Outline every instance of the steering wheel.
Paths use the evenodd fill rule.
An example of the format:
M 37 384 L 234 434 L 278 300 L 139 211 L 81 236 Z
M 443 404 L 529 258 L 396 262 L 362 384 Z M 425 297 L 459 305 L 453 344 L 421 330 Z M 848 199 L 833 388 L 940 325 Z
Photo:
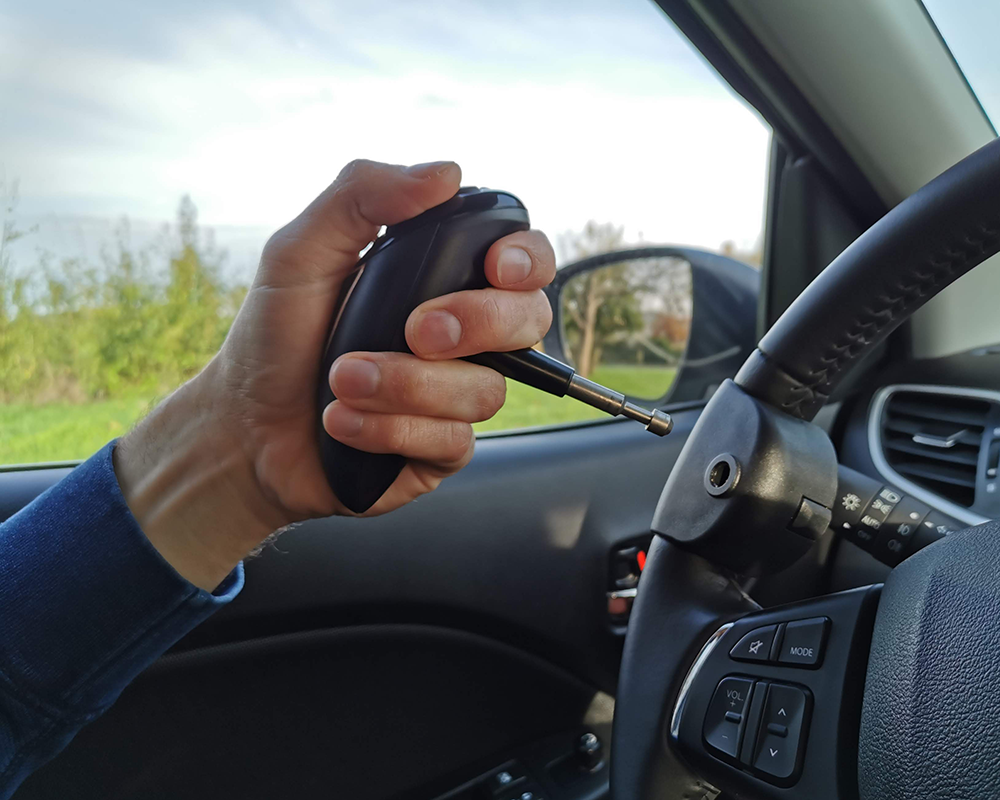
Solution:
M 762 611 L 739 587 L 734 577 L 775 572 L 798 560 L 826 528 L 837 494 L 837 461 L 832 443 L 811 421 L 848 371 L 912 313 L 946 286 L 1000 250 L 1000 140 L 994 140 L 926 185 L 863 234 L 817 277 L 767 333 L 733 380 L 722 385 L 706 406 L 665 485 L 653 521 L 654 537 L 628 627 L 617 695 L 612 746 L 612 793 L 616 800 L 709 800 L 716 797 L 886 800 L 997 797 L 1000 787 L 1000 524 L 992 522 L 948 536 L 900 563 L 881 586 L 866 587 Z

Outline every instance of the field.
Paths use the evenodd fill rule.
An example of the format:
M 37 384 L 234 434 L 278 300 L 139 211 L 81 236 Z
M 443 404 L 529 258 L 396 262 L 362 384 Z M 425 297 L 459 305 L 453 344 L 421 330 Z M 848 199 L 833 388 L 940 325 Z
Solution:
M 573 399 L 555 397 L 524 385 L 507 380 L 507 397 L 504 407 L 493 419 L 475 425 L 479 432 L 507 430 L 601 418 L 607 415 Z M 673 381 L 675 373 L 674 368 L 627 366 L 607 366 L 596 368 L 589 378 L 610 388 L 638 397 L 663 396 Z
M 109 440 L 125 433 L 151 406 L 155 398 L 138 395 L 111 400 L 80 404 L 52 403 L 38 406 L 22 405 L 0 405 L 0 464 L 19 464 L 82 459 L 98 449 Z M 507 401 L 499 414 L 491 420 L 475 425 L 478 431 L 506 430 L 600 418 L 602 413 L 573 400 L 556 398 L 526 386 L 508 381 Z M 590 378 L 614 389 L 639 396 L 664 395 L 676 372 L 671 368 L 610 366 L 598 368 Z

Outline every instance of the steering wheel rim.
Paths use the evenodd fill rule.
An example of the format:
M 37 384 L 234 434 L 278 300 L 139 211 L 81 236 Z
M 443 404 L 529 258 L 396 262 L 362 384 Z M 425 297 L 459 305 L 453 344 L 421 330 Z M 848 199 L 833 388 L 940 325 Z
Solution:
M 927 184 L 863 234 L 811 283 L 764 337 L 738 373 L 721 391 L 765 420 L 764 428 L 792 420 L 808 425 L 847 373 L 911 314 L 955 280 L 1000 250 L 1000 140 L 994 140 Z M 714 495 L 693 491 L 691 473 L 705 468 L 706 454 L 726 453 L 725 431 L 738 425 L 730 404 L 712 398 L 672 472 L 689 472 L 687 483 L 670 475 L 652 527 L 656 532 L 630 620 L 620 672 L 612 748 L 612 796 L 618 800 L 715 797 L 729 775 L 721 766 L 713 776 L 710 762 L 685 756 L 667 730 L 681 687 L 706 640 L 724 624 L 758 609 L 739 587 L 733 571 L 773 571 L 805 551 L 754 563 L 748 554 L 736 559 L 719 542 L 736 541 Z M 928 647 L 941 647 L 951 628 L 925 636 L 922 626 L 945 606 L 969 595 L 940 588 L 980 561 L 974 533 L 946 539 L 903 562 L 891 575 L 879 604 L 863 701 L 859 690 L 841 722 L 853 731 L 866 770 L 860 785 L 861 798 L 954 796 L 957 785 L 995 785 L 999 740 L 977 744 L 966 736 L 962 743 L 989 763 L 963 784 L 956 781 L 955 762 L 975 770 L 975 760 L 924 759 L 918 771 L 914 752 L 872 769 L 887 754 L 885 736 L 896 747 L 909 747 L 901 736 L 887 734 L 895 718 L 923 723 L 936 714 L 955 724 L 945 699 L 926 704 L 912 675 L 914 663 L 927 663 Z M 858 797 L 858 751 L 839 757 L 830 797 Z M 978 693 L 994 668 L 989 663 L 963 672 L 963 691 Z M 768 520 L 760 510 L 769 498 L 752 492 L 738 507 L 741 519 Z M 741 532 L 742 546 L 775 549 L 772 531 L 758 529 Z M 830 447 L 815 463 L 829 489 L 825 496 L 830 505 L 836 491 L 836 462 L 828 472 Z M 999 611 L 1000 579 L 986 580 L 989 601 L 976 606 L 991 613 Z M 741 466 L 751 486 L 761 458 L 756 450 Z M 788 472 L 803 467 L 794 458 L 770 463 L 768 469 Z M 740 796 L 754 797 L 752 781 L 740 786 Z M 941 745 L 942 736 L 923 736 L 920 742 Z M 908 713 L 905 703 L 922 703 L 919 713 Z M 806 498 L 824 490 L 812 485 Z M 781 796 L 797 797 L 794 786 Z M 964 638 L 976 633 L 960 626 Z

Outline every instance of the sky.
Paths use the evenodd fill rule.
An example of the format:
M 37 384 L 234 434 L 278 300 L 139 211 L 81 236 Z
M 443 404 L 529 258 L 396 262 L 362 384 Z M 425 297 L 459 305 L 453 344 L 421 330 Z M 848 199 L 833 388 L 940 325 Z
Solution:
M 624 225 L 628 240 L 719 247 L 727 239 L 748 250 L 759 240 L 762 224 L 769 129 L 714 73 L 649 0 L 505 0 L 369 0 L 178 0 L 168 3 L 143 0 L 37 0 L 0 3 L 0 177 L 19 186 L 18 222 L 36 231 L 18 243 L 13 255 L 23 268 L 44 251 L 94 260 L 123 215 L 141 244 L 173 216 L 181 195 L 190 194 L 237 276 L 248 278 L 266 236 L 300 211 L 354 157 L 402 163 L 455 159 L 463 166 L 465 183 L 507 189 L 525 201 L 535 226 L 557 238 L 593 220 Z
M 923 0 L 925 6 L 987 114 L 992 120 L 995 127 L 1000 123 L 1000 64 L 996 52 L 996 40 L 1000 27 L 1000 3 L 995 0 Z

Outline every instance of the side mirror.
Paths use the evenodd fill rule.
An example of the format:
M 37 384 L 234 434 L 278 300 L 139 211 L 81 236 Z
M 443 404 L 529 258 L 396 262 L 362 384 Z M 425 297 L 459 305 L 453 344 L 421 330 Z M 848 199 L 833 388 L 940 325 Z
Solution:
M 759 273 L 745 264 L 714 253 L 683 247 L 649 247 L 601 254 L 569 264 L 559 270 L 546 292 L 553 311 L 553 323 L 543 342 L 545 352 L 570 364 L 581 374 L 636 399 L 658 403 L 700 400 L 710 395 L 725 378 L 732 376 L 755 347 Z

